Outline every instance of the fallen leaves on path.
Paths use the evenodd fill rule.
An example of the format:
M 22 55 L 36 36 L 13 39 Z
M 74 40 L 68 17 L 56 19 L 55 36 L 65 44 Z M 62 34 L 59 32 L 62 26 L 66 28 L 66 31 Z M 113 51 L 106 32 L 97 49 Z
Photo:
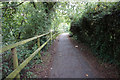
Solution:
M 74 46 L 77 48 L 78 46 L 79 45 Z
M 88 77 L 88 74 L 86 74 L 86 77 Z

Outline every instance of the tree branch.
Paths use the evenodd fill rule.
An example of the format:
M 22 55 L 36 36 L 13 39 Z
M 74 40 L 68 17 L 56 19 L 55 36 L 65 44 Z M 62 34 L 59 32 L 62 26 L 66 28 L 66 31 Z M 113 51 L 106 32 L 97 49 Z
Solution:
M 22 2 L 16 5 L 4 7 L 2 9 L 12 8 L 17 7 L 25 2 Z
M 30 2 L 30 5 L 31 3 L 36 10 L 36 7 L 35 2 Z

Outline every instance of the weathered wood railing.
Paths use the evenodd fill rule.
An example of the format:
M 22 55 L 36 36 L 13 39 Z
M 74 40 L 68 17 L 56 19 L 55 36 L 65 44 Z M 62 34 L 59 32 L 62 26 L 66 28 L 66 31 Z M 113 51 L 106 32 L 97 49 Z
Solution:
M 19 73 L 31 60 L 34 56 L 38 53 L 41 59 L 41 55 L 39 51 L 51 40 L 52 42 L 52 38 L 56 36 L 58 33 L 55 33 L 54 36 L 52 32 L 54 32 L 52 31 L 50 32 L 49 32 L 45 34 L 39 35 L 25 40 L 18 42 L 17 43 L 6 46 L 1 49 L 0 48 L 0 53 L 4 52 L 10 49 L 11 49 L 11 50 L 13 57 L 13 63 L 14 71 L 9 74 L 6 78 L 7 80 L 8 78 L 11 79 L 15 78 L 15 77 L 19 79 L 20 78 L 20 74 Z M 20 46 L 18 45 L 22 45 L 30 41 L 34 40 L 37 39 L 38 49 L 33 53 L 19 65 L 18 64 L 17 52 L 15 47 Z M 50 34 L 50 38 L 43 44 L 40 46 L 40 39 L 39 38 L 43 36 L 47 35 Z

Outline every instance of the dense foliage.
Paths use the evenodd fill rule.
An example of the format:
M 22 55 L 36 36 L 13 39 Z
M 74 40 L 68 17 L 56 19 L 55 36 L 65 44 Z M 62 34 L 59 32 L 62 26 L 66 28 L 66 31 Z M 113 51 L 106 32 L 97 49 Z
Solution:
M 120 67 L 120 58 L 119 60 L 120 54 L 120 4 L 119 2 L 113 3 L 106 3 L 100 2 L 102 3 L 86 3 L 84 9 L 82 16 L 80 13 L 79 17 L 80 16 L 79 18 L 75 17 L 71 24 L 71 28 L 70 30 L 74 36 L 75 38 L 76 36 L 77 40 L 85 43 L 89 45 L 92 49 L 93 53 L 103 60 L 105 62 L 113 63 L 119 65 Z
M 37 35 L 43 34 L 48 32 L 53 28 L 51 22 L 52 24 L 52 15 L 54 11 L 54 7 L 53 6 L 57 3 L 53 2 L 54 3 L 46 2 L 36 2 L 38 3 L 32 2 L 3 2 L 2 5 L 2 26 L 3 46 L 7 46 L 7 45 L 15 43 L 19 41 L 27 39 L 33 37 Z M 23 45 L 17 47 L 17 51 L 19 62 L 19 64 L 23 62 L 26 58 L 38 48 L 37 44 L 37 40 L 35 40 Z M 3 53 L 3 78 L 5 78 L 9 73 L 13 71 L 13 69 L 12 56 L 10 51 L 8 51 Z M 24 68 L 21 72 L 21 76 L 22 78 L 26 77 L 27 78 L 34 77 L 30 71 L 29 70 L 32 65 L 37 62 L 41 62 L 41 61 L 37 55 L 33 60 L 38 60 L 35 62 L 30 62 L 27 67 Z M 45 36 L 41 38 L 40 39 L 40 44 L 42 44 L 47 40 L 49 36 Z M 46 48 L 42 49 L 45 50 Z
M 105 3 L 99 2 L 101 3 L 93 2 L 91 3 L 83 2 L 36 2 L 2 2 L 2 13 L 2 26 L 3 46 L 7 46 L 7 45 L 15 43 L 22 40 L 27 39 L 36 35 L 42 34 L 48 32 L 52 30 L 57 31 L 68 31 L 70 26 L 68 25 L 72 24 L 70 30 L 73 35 L 77 40 L 85 43 L 89 45 L 91 48 L 94 54 L 98 56 L 100 58 L 105 62 L 116 63 L 114 64 L 120 65 L 120 59 L 119 61 L 120 53 L 120 24 L 120 3 L 116 2 L 117 3 Z M 25 60 L 32 53 L 38 48 L 37 43 L 37 39 L 26 44 L 17 47 L 18 58 L 19 60 L 19 64 Z M 13 67 L 11 51 L 7 51 L 3 53 L 3 78 L 5 78 L 9 73 L 13 71 Z M 21 78 L 30 78 L 36 77 L 28 70 L 32 67 L 33 63 L 35 64 L 42 61 L 37 57 L 39 56 L 35 56 L 35 57 L 21 72 Z M 45 37 L 40 38 L 40 44 L 43 44 L 48 38 L 48 36 L 43 36 Z M 38 60 L 36 62 L 32 62 L 36 60 Z M 45 50 L 46 48 L 42 49 Z

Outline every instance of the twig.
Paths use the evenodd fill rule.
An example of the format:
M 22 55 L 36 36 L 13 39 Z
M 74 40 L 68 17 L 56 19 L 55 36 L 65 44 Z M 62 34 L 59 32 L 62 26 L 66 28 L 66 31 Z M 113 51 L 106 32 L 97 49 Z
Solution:
M 12 8 L 17 7 L 25 2 L 22 2 L 16 5 L 4 7 L 2 9 Z

